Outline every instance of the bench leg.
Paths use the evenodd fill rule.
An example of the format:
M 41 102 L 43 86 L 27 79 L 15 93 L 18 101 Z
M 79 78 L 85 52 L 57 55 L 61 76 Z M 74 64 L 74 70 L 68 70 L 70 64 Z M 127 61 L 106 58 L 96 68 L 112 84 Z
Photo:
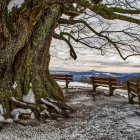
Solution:
M 113 92 L 114 90 L 112 86 L 111 80 L 110 77 L 108 83 L 109 81 L 109 95 L 112 96 L 113 96 Z
M 95 85 L 93 85 L 93 92 L 97 92 L 96 91 L 97 86 Z
M 68 86 L 69 82 L 67 80 L 66 82 L 66 89 L 68 89 Z
M 139 107 L 140 105 L 140 92 L 138 92 L 138 97 Z
M 112 96 L 113 96 L 113 91 L 114 91 L 112 87 L 110 88 L 109 89 L 109 95 Z
M 128 92 L 128 97 L 129 103 L 131 103 L 131 99 L 132 101 L 131 96 L 132 96 L 130 92 Z
M 130 93 L 132 92 L 128 92 L 128 97 L 129 103 L 134 104 L 133 98 L 135 97 Z
M 131 93 L 130 87 L 130 83 L 131 82 L 127 81 L 127 85 L 128 93 L 128 97 L 129 103 L 133 104 L 134 103 L 133 99 L 134 97 Z

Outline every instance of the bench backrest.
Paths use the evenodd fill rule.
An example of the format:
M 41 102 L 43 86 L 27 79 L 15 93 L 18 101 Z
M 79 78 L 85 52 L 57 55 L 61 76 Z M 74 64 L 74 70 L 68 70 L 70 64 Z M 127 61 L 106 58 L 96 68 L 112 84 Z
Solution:
M 72 75 L 68 75 L 56 74 L 51 74 L 52 78 L 58 80 L 73 80 L 73 76 Z
M 127 84 L 128 92 L 132 92 L 130 93 L 136 96 L 138 96 L 140 89 L 139 88 L 139 84 L 137 83 L 127 81 Z
M 90 78 L 93 84 L 94 83 L 95 84 L 108 85 L 111 83 L 111 85 L 117 86 L 118 84 L 116 79 L 114 78 L 104 78 L 94 77 L 90 77 Z

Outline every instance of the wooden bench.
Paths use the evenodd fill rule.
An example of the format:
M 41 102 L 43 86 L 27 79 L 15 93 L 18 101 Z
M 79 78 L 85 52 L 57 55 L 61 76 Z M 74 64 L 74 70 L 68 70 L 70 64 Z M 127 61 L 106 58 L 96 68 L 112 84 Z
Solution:
M 134 103 L 133 98 L 138 97 L 138 101 L 140 106 L 140 85 L 138 83 L 132 82 L 127 81 L 128 97 L 129 101 L 129 103 L 133 103 L 132 104 Z
M 119 85 L 118 84 L 117 80 L 114 78 L 104 78 L 94 77 L 90 77 L 91 82 L 93 87 L 93 91 L 95 92 L 97 87 L 99 86 L 108 87 L 109 87 L 109 95 L 112 96 L 113 95 L 113 91 L 116 89 L 120 89 L 121 88 L 122 90 L 123 86 Z
M 66 81 L 66 87 L 68 90 L 68 86 L 69 82 L 73 81 L 73 76 L 72 75 L 68 75 L 56 74 L 51 74 L 52 78 L 56 80 L 65 81 Z

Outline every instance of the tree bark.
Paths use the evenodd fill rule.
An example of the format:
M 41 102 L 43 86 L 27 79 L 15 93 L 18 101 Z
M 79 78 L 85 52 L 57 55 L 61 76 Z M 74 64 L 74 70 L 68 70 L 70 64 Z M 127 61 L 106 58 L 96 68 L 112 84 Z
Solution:
M 30 3 L 26 4 L 25 7 L 21 7 L 20 9 L 14 8 L 9 13 L 7 9 L 7 3 L 3 1 L 0 5 L 0 43 L 1 41 L 0 48 L 0 102 L 5 110 L 4 114 L 6 118 L 10 116 L 11 111 L 15 108 L 19 107 L 26 108 L 30 108 L 34 111 L 40 113 L 47 108 L 40 104 L 48 105 L 41 101 L 46 100 L 52 104 L 48 106 L 57 111 L 58 114 L 68 114 L 64 111 L 67 107 L 64 102 L 64 97 L 61 89 L 55 81 L 51 77 L 49 72 L 49 68 L 50 56 L 49 51 L 53 33 L 57 25 L 57 22 L 62 13 L 61 5 L 57 4 L 53 4 L 49 6 L 44 10 L 40 10 L 40 8 L 36 8 Z M 27 95 L 31 89 L 35 96 L 35 103 L 30 104 L 27 101 L 25 105 L 24 103 L 23 97 Z M 55 104 L 61 110 L 60 112 L 55 108 Z

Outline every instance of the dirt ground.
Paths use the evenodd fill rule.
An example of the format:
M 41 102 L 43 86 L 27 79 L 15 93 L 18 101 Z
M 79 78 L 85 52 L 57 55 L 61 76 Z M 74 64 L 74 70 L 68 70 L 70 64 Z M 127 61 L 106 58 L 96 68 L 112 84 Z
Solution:
M 128 99 L 125 98 L 119 95 L 117 95 L 110 97 L 105 94 L 99 90 L 96 94 L 92 92 L 88 91 L 83 91 L 86 89 L 71 89 L 67 90 L 64 90 L 67 102 L 67 104 L 73 108 L 74 112 L 69 115 L 72 116 L 68 119 L 61 118 L 57 120 L 48 120 L 44 123 L 40 123 L 32 120 L 32 125 L 26 125 L 17 124 L 5 125 L 0 132 L 0 140 L 140 140 L 140 110 L 138 106 L 134 105 L 128 104 Z

